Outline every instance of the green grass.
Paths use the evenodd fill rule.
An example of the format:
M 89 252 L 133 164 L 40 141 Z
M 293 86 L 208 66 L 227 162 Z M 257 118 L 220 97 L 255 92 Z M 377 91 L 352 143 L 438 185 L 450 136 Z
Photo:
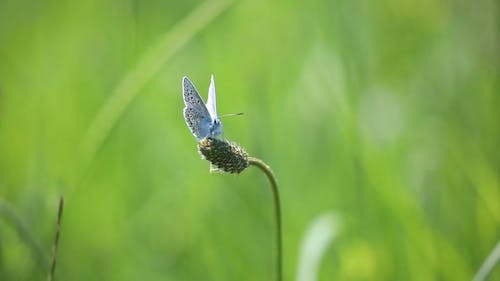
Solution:
M 64 195 L 65 201 L 55 280 L 271 280 L 274 275 L 272 197 L 261 174 L 251 169 L 240 175 L 210 174 L 208 164 L 196 153 L 196 144 L 182 118 L 181 76 L 188 75 L 205 99 L 211 73 L 215 74 L 219 114 L 245 112 L 244 116 L 223 118 L 225 135 L 271 165 L 278 179 L 282 200 L 284 246 L 284 280 L 295 280 L 301 242 L 311 222 L 321 214 L 332 212 L 339 221 L 339 230 L 320 262 L 317 280 L 470 280 L 500 239 L 500 138 L 499 5 L 494 1 L 206 1 L 48 1 L 25 1 L 0 1 L 0 202 L 9 209 L 0 213 L 0 280 L 42 280 L 46 279 L 59 195 Z M 489 280 L 500 279 L 498 265 Z

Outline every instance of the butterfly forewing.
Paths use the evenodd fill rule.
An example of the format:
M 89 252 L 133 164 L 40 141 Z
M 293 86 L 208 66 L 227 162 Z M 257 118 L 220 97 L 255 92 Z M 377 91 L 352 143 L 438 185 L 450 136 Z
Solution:
M 183 77 L 182 81 L 183 89 L 183 97 L 186 107 L 192 107 L 198 110 L 201 114 L 205 114 L 209 115 L 209 112 L 208 112 L 204 103 L 201 97 L 193 84 L 187 77 Z

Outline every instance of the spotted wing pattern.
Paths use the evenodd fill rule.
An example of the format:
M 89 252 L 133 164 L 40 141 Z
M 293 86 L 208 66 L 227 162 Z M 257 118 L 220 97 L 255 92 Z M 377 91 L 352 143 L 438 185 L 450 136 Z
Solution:
M 206 125 L 211 123 L 210 117 L 201 113 L 196 109 L 188 106 L 184 108 L 183 112 L 186 123 L 191 132 L 196 138 L 199 141 L 204 138 L 208 136 L 210 132 L 210 125 Z
M 187 77 L 183 77 L 182 81 L 183 89 L 183 97 L 186 107 L 191 107 L 197 109 L 201 114 L 210 116 L 210 115 L 201 97 L 193 84 Z
M 209 135 L 212 124 L 212 119 L 203 101 L 195 87 L 191 81 L 187 77 L 183 77 L 182 81 L 183 93 L 183 97 L 185 105 L 183 112 L 184 117 L 187 125 L 191 132 L 196 138 L 199 141 Z

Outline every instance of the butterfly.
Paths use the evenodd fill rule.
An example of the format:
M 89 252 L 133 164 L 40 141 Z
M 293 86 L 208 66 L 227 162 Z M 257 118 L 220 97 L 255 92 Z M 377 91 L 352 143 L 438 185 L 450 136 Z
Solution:
M 182 79 L 183 98 L 185 105 L 183 112 L 186 124 L 195 138 L 199 141 L 207 137 L 219 137 L 223 132 L 223 128 L 216 110 L 216 98 L 214 77 L 212 74 L 209 89 L 207 103 L 205 104 L 200 96 L 193 83 L 185 75 Z

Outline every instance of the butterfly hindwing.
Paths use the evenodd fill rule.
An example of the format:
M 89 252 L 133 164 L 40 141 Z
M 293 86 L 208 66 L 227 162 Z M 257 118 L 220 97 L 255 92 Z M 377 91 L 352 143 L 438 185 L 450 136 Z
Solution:
M 204 138 L 209 134 L 210 130 L 211 118 L 206 114 L 201 113 L 196 109 L 190 106 L 186 106 L 183 111 L 183 113 L 186 123 L 192 134 L 196 137 L 198 141 Z

